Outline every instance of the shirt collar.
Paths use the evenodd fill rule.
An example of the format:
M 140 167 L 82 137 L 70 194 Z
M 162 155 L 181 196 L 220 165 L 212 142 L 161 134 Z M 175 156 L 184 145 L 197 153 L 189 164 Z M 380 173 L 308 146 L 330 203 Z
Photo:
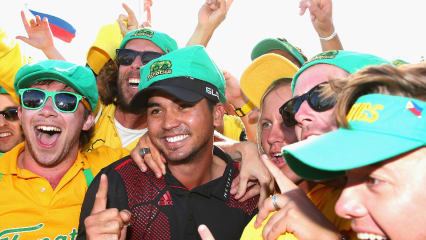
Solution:
M 214 145 L 213 154 L 217 156 L 226 162 L 226 166 L 222 177 L 213 180 L 201 186 L 195 188 L 190 191 L 196 192 L 209 197 L 213 196 L 224 201 L 229 201 L 230 197 L 230 191 L 233 179 L 237 170 L 233 163 L 231 157 L 218 147 Z M 188 191 L 185 186 L 178 181 L 172 174 L 166 165 L 166 176 L 165 176 L 167 184 L 172 187 Z

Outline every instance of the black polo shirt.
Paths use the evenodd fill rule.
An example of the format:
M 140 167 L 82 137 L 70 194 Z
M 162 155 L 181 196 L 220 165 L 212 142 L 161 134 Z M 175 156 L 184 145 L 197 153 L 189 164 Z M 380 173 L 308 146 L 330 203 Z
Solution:
M 230 195 L 230 189 L 233 178 L 238 174 L 238 170 L 228 155 L 218 148 L 214 146 L 214 154 L 228 163 L 222 176 L 207 183 L 190 190 L 186 189 L 171 173 L 168 168 L 165 176 L 157 180 L 153 171 L 141 172 L 129 155 L 100 171 L 108 176 L 108 208 L 127 209 L 132 212 L 131 222 L 127 234 L 127 239 L 200 239 L 197 229 L 200 224 L 206 224 L 212 232 L 216 239 L 239 239 L 245 226 L 257 212 L 258 196 L 241 203 Z M 80 217 L 79 239 L 85 239 L 84 219 L 91 213 L 101 174 L 98 174 L 86 193 Z

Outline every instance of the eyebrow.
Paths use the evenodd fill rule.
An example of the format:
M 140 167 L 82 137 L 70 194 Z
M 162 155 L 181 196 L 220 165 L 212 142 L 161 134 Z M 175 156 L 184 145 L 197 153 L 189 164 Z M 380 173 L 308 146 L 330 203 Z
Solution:
M 160 104 L 153 102 L 155 103 L 147 103 L 147 108 L 155 107 L 159 107 L 160 105 Z

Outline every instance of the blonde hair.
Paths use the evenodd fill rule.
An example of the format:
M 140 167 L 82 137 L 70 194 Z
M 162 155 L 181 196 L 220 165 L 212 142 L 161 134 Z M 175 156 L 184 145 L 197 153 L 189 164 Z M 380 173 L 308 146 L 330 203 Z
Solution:
M 263 130 L 261 121 L 261 117 L 263 113 L 264 105 L 264 100 L 270 92 L 280 87 L 291 85 L 292 78 L 282 78 L 273 82 L 266 90 L 261 99 L 260 104 L 260 112 L 259 117 L 256 128 L 256 136 L 258 147 L 259 152 L 263 154 L 265 153 L 262 146 L 261 139 L 262 132 Z
M 337 103 L 335 109 L 336 118 L 340 126 L 348 127 L 346 116 L 352 106 L 359 97 L 368 94 L 375 93 L 400 96 L 415 98 L 422 100 L 426 100 L 426 63 L 421 63 L 419 64 L 408 64 L 397 67 L 390 65 L 372 66 L 365 68 L 354 74 L 344 79 L 334 80 L 330 81 L 330 85 L 328 87 L 324 87 L 323 96 L 325 97 L 337 94 Z

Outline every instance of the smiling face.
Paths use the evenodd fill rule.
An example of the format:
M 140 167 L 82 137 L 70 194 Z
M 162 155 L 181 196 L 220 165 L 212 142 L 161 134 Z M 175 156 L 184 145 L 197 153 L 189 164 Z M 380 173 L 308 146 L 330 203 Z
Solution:
M 117 85 L 118 89 L 118 106 L 124 110 L 129 109 L 129 104 L 131 100 L 135 95 L 138 91 L 138 85 L 140 81 L 140 68 L 144 66 L 139 55 L 137 56 L 130 66 L 120 65 L 119 70 Z M 164 53 L 157 45 L 150 41 L 145 39 L 133 39 L 126 43 L 125 49 L 129 49 L 141 52 L 148 51 Z
M 11 150 L 16 145 L 23 141 L 23 136 L 19 120 L 7 120 L 0 114 L 0 152 L 7 152 Z M 10 95 L 6 94 L 0 94 L 0 112 L 12 107 L 18 108 L 18 104 L 14 101 Z
M 294 127 L 286 127 L 278 110 L 280 106 L 291 98 L 291 86 L 289 84 L 274 89 L 267 94 L 264 98 L 260 118 L 261 132 L 260 137 L 262 149 L 274 163 L 278 167 L 280 168 L 285 175 L 295 182 L 300 179 L 288 166 L 282 156 L 281 149 L 285 146 L 293 143 L 297 141 L 294 129 Z
M 328 110 L 323 112 L 318 112 L 312 109 L 305 100 L 301 105 L 295 116 L 297 123 L 295 127 L 296 135 L 299 141 L 314 135 L 320 135 L 337 129 L 337 123 L 334 114 L 334 108 Z M 299 96 L 307 92 L 318 84 L 334 79 L 347 77 L 349 74 L 342 69 L 332 65 L 326 64 L 317 64 L 308 68 L 299 75 L 294 90 L 294 96 Z
M 204 156 L 210 156 L 212 153 L 214 127 L 220 126 L 223 116 L 223 106 L 217 103 L 212 112 L 209 108 L 207 100 L 204 97 L 201 101 L 194 103 L 182 102 L 175 97 L 162 91 L 154 91 L 151 95 L 148 101 L 147 116 L 148 131 L 150 138 L 153 143 L 163 154 L 170 164 L 186 163 L 192 159 L 200 159 Z M 221 106 L 222 111 L 218 111 Z
M 426 219 L 424 215 L 426 211 L 426 193 L 423 188 L 426 184 L 426 146 L 393 158 L 380 163 L 347 171 L 348 182 L 337 203 L 335 210 L 342 217 L 347 218 L 352 220 L 352 229 L 359 233 L 357 238 L 364 239 L 383 239 L 376 236 L 385 236 L 389 239 L 395 240 L 404 239 L 426 239 Z
M 73 113 L 64 113 L 59 111 L 55 106 L 50 96 L 42 109 L 32 110 L 21 107 L 18 112 L 25 137 L 25 151 L 28 151 L 31 156 L 38 165 L 46 167 L 52 167 L 57 165 L 64 161 L 70 152 L 75 153 L 78 151 L 79 143 L 79 137 L 82 130 L 89 130 L 93 123 L 93 113 L 84 120 L 84 105 L 80 101 L 76 111 Z M 54 92 L 61 91 L 75 92 L 73 89 L 59 82 L 53 81 L 46 84 L 34 84 L 30 87 Z

